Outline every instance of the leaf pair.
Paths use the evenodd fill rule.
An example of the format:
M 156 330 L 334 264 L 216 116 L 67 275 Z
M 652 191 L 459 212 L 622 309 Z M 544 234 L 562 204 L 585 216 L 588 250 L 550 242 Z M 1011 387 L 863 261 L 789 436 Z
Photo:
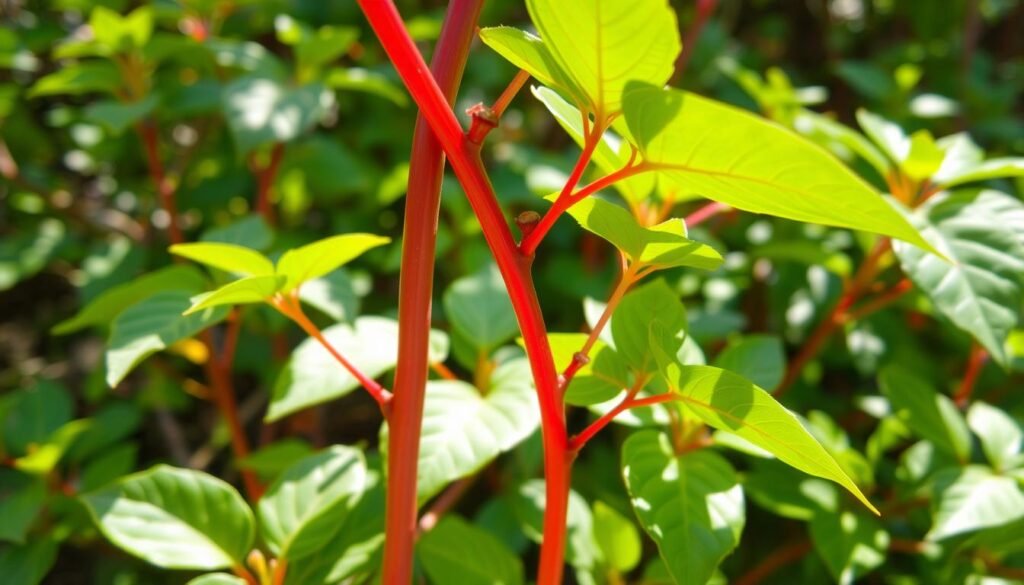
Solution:
M 232 244 L 208 242 L 173 245 L 170 249 L 172 253 L 220 270 L 244 277 L 197 298 L 185 314 L 190 314 L 210 307 L 265 302 L 276 294 L 288 294 L 306 282 L 326 275 L 371 249 L 390 242 L 389 238 L 367 234 L 358 233 L 334 236 L 285 252 L 275 265 L 267 258 L 255 250 Z

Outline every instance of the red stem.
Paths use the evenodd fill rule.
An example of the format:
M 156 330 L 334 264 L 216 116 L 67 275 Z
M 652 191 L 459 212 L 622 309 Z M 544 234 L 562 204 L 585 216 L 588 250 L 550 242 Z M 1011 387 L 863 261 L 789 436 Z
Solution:
M 383 583 L 406 584 L 412 580 L 414 546 L 417 533 L 417 470 L 425 392 L 429 366 L 428 360 L 434 268 L 441 189 L 445 162 L 444 152 L 422 113 L 418 117 L 414 133 L 405 206 L 398 314 L 399 318 L 398 360 L 389 428 L 388 484 L 385 522 L 386 532 L 383 559 Z M 447 104 L 454 102 L 461 81 L 483 0 L 453 0 L 449 6 L 441 34 L 434 53 L 432 71 Z
M 735 581 L 733 585 L 756 585 L 783 567 L 799 560 L 812 551 L 812 543 L 808 540 L 802 540 L 786 545 L 770 554 L 766 559 Z
M 971 348 L 964 377 L 954 396 L 954 401 L 958 407 L 965 408 L 968 404 L 973 393 L 977 380 L 981 373 L 988 359 L 988 353 L 983 347 L 976 343 L 973 343 Z
M 685 218 L 685 223 L 688 228 L 694 227 L 722 212 L 726 211 L 731 208 L 725 204 L 717 202 L 710 202 L 692 213 Z
M 256 172 L 257 183 L 257 193 L 255 209 L 271 227 L 275 224 L 275 217 L 274 208 L 270 199 L 272 188 L 283 157 L 285 147 L 284 143 L 277 143 L 272 147 L 269 160 L 266 166 Z
M 614 420 L 618 415 L 627 410 L 646 406 L 650 406 L 679 399 L 675 393 L 667 393 L 641 398 L 636 398 L 636 394 L 643 385 L 642 383 L 634 386 L 618 405 L 585 428 L 582 432 L 570 439 L 570 450 L 579 451 L 594 436 Z
M 150 175 L 156 189 L 162 210 L 168 215 L 168 235 L 172 244 L 179 244 L 185 241 L 178 222 L 178 212 L 175 197 L 175 190 L 166 178 L 163 165 L 159 155 L 157 128 L 148 120 L 138 124 L 137 129 L 143 144 L 147 160 Z
M 358 0 L 365 15 L 414 100 L 442 145 L 478 219 L 485 238 L 506 284 L 525 344 L 538 395 L 541 415 L 546 480 L 546 506 L 538 585 L 557 585 L 561 580 L 563 570 L 569 485 L 573 455 L 569 450 L 563 407 L 558 397 L 558 379 L 546 334 L 546 328 L 533 285 L 531 271 L 532 257 L 520 253 L 479 157 L 479 145 L 468 140 L 410 37 L 393 3 L 389 0 Z
M 694 19 L 691 23 L 685 35 L 681 52 L 675 63 L 675 70 L 670 84 L 673 85 L 680 80 L 688 65 L 705 24 L 713 13 L 717 4 L 717 0 L 697 0 L 696 11 Z

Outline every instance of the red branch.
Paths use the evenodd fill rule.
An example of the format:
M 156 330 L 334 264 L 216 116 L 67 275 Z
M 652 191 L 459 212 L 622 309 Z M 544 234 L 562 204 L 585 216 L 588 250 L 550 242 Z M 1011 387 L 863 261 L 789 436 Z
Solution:
M 954 401 L 958 407 L 965 408 L 969 403 L 975 387 L 978 378 L 988 360 L 989 354 L 983 347 L 976 343 L 973 343 L 971 348 L 964 377 L 954 396 Z

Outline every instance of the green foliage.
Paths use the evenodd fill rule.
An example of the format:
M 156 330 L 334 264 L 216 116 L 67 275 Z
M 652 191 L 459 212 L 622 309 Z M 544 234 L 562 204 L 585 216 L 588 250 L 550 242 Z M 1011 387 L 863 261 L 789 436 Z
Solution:
M 444 519 L 418 542 L 417 555 L 430 578 L 437 583 L 463 583 L 475 585 L 520 585 L 524 583 L 522 564 L 498 539 L 486 532 L 452 515 Z

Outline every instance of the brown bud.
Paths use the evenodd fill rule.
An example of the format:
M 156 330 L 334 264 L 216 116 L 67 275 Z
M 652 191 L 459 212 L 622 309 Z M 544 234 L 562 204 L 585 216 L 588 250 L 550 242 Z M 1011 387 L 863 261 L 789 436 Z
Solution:
M 517 216 L 515 221 L 523 236 L 526 237 L 536 228 L 541 219 L 541 215 L 535 211 L 529 210 L 521 213 Z

